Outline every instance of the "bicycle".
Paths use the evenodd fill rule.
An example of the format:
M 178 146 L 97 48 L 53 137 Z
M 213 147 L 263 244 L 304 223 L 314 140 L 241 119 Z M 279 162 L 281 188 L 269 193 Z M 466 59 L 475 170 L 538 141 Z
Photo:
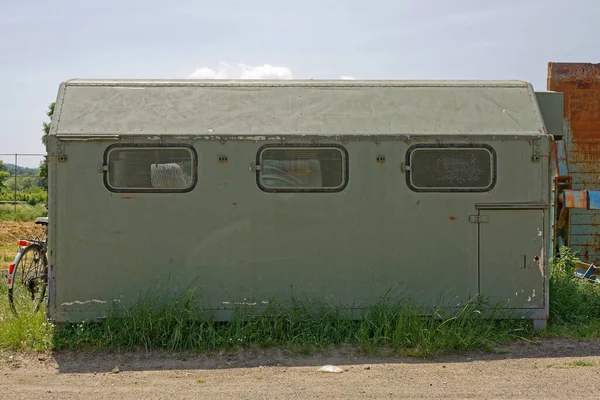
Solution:
M 36 313 L 39 309 L 46 295 L 48 283 L 47 237 L 48 235 L 48 217 L 38 217 L 35 221 L 35 225 L 41 225 L 44 227 L 42 235 L 36 239 L 21 239 L 17 241 L 19 249 L 12 264 L 9 265 L 8 282 L 8 294 L 10 307 L 15 314 L 17 314 L 17 308 L 15 304 L 19 291 L 18 287 L 21 286 L 28 292 L 34 307 L 33 312 Z

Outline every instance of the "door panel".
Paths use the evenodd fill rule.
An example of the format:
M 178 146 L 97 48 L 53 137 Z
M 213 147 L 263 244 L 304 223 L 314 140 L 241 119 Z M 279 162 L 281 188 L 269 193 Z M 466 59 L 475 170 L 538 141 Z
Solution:
M 480 295 L 494 305 L 500 303 L 507 308 L 544 308 L 544 279 L 543 275 L 544 239 L 544 210 L 487 210 L 480 213 L 488 218 L 486 223 L 480 223 Z

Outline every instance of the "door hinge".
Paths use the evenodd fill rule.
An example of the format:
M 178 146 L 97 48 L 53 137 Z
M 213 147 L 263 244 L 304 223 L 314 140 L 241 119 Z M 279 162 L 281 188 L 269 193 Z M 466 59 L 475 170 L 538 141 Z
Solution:
M 406 163 L 402 162 L 404 163 L 401 163 L 401 171 L 404 173 L 411 171 L 411 166 L 406 164 Z
M 470 215 L 469 218 L 469 222 L 472 223 L 486 223 L 489 221 L 489 217 L 484 215 Z

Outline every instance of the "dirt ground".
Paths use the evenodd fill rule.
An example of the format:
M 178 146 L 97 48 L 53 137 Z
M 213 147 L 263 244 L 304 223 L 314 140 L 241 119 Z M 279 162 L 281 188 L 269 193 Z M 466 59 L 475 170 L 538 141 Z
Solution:
M 43 228 L 31 221 L 22 222 L 8 221 L 0 221 L 0 274 L 8 269 L 8 266 L 15 256 L 17 249 L 16 240 L 23 238 L 36 238 L 41 235 Z
M 3 399 L 27 399 L 31 398 L 68 399 L 177 399 L 182 398 L 231 399 L 299 399 L 467 398 L 600 398 L 600 341 L 553 340 L 530 343 L 519 343 L 504 347 L 492 354 L 470 353 L 425 360 L 392 356 L 365 357 L 348 350 L 306 356 L 288 355 L 276 350 L 241 351 L 210 354 L 122 353 L 81 353 L 63 352 L 45 355 L 2 354 L 0 366 L 0 390 Z M 344 370 L 340 373 L 317 372 L 323 365 L 336 365 Z

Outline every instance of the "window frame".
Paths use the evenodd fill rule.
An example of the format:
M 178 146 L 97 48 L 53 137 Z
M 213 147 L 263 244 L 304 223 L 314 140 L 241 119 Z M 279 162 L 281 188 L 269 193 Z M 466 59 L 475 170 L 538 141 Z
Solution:
M 198 155 L 196 149 L 191 145 L 184 143 L 115 143 L 106 147 L 103 156 L 103 183 L 107 190 L 114 193 L 188 193 L 195 189 L 198 179 Z M 191 167 L 192 179 L 190 186 L 184 189 L 162 188 L 116 188 L 110 185 L 109 180 L 109 161 L 110 155 L 113 151 L 118 150 L 130 149 L 139 150 L 150 149 L 154 150 L 161 149 L 175 149 L 173 148 L 185 149 L 190 153 L 192 165 Z
M 489 192 L 496 186 L 497 178 L 497 156 L 493 147 L 487 144 L 458 144 L 454 143 L 446 144 L 433 144 L 421 143 L 410 146 L 407 150 L 405 156 L 405 164 L 408 168 L 405 173 L 406 177 L 406 184 L 412 191 L 422 193 L 478 193 Z M 486 150 L 490 155 L 492 172 L 491 177 L 491 181 L 488 186 L 479 188 L 423 188 L 413 185 L 412 180 L 412 172 L 411 157 L 413 152 L 420 149 L 433 149 L 446 150 L 450 149 L 479 150 Z
M 262 183 L 262 170 L 260 167 L 256 172 L 256 184 L 263 192 L 272 193 L 338 193 L 342 191 L 347 187 L 349 180 L 349 158 L 347 149 L 343 146 L 338 144 L 265 144 L 258 149 L 255 162 L 257 166 L 261 166 L 262 154 L 267 150 L 274 149 L 278 149 L 286 151 L 290 150 L 307 149 L 325 149 L 329 150 L 334 149 L 340 152 L 342 159 L 342 184 L 335 188 L 273 188 L 265 187 Z

